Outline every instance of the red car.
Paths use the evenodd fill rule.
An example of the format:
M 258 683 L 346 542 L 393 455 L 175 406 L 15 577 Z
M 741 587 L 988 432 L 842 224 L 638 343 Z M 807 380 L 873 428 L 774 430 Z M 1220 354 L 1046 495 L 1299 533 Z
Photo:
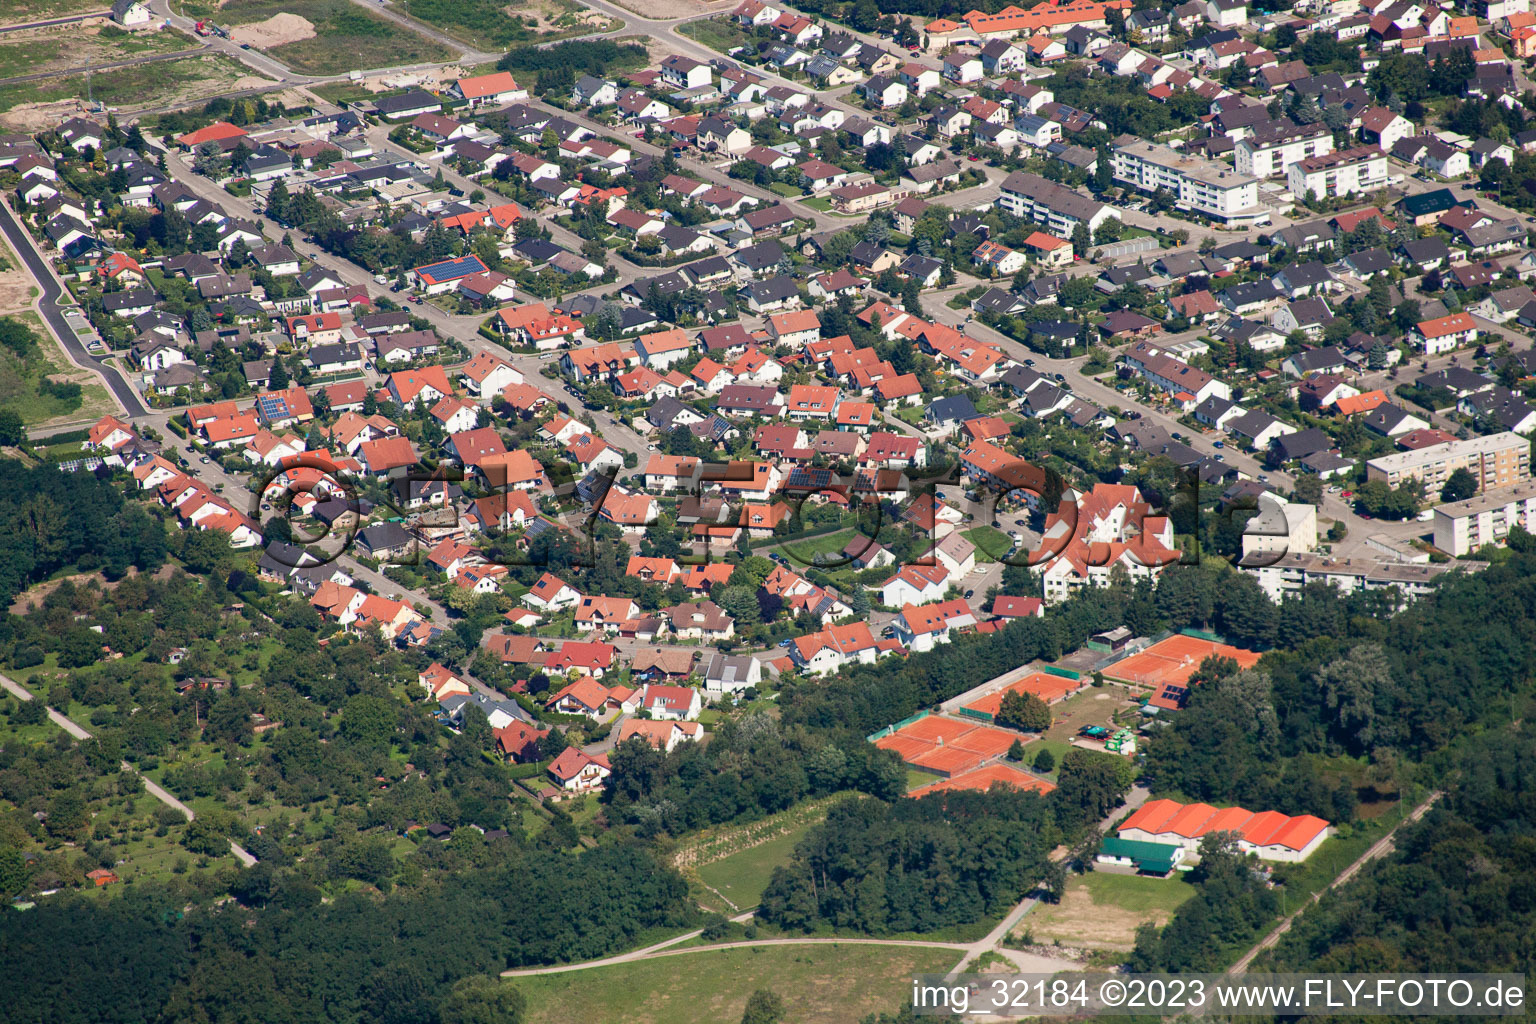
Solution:
M 980 158 L 974 155 L 969 155 L 967 159 L 971 162 L 979 162 Z

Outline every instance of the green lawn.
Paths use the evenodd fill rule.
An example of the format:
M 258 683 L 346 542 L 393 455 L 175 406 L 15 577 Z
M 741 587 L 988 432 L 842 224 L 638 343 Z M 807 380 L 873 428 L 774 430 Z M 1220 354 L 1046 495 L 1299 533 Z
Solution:
M 910 767 L 906 768 L 907 789 L 908 793 L 939 780 L 940 776 L 933 773 Z
M 1011 550 L 1012 541 L 1004 532 L 989 525 L 981 525 L 965 531 L 963 535 L 976 547 L 976 557 L 978 561 L 992 562 L 1001 560 Z
M 1179 877 L 1160 878 L 1096 871 L 1069 881 L 1066 893 L 1059 904 L 1038 906 L 1025 917 L 1015 935 L 1029 934 L 1036 942 L 1059 941 L 1063 944 L 1108 949 L 1128 949 L 1133 946 L 1136 928 L 1143 923 L 1165 924 L 1177 908 L 1195 894 L 1195 887 Z
M 802 200 L 803 205 L 816 210 L 824 212 L 830 212 L 832 208 L 830 200 L 823 196 L 818 196 Z
M 795 198 L 803 195 L 803 189 L 785 182 L 779 181 L 773 182 L 768 185 L 769 190 L 787 198 Z
M 339 105 L 345 104 L 349 105 L 373 99 L 375 94 L 358 84 L 348 81 L 309 86 L 309 90 L 329 102 Z
M 893 1011 L 910 996 L 911 975 L 946 971 L 955 963 L 956 953 L 952 950 L 887 946 L 823 944 L 751 947 L 697 952 L 588 970 L 508 980 L 528 998 L 527 1024 L 566 1024 L 571 1020 L 621 1024 L 732 1024 L 740 1019 L 748 996 L 757 988 L 770 988 L 784 999 L 787 1020 L 800 1024 L 846 1024 L 873 1013 Z
M 791 535 L 753 553 L 766 555 L 771 552 L 781 552 L 793 562 L 811 563 L 818 554 L 837 556 L 848 543 L 854 539 L 857 531 L 851 527 L 831 533 L 808 537 Z
M 788 862 L 795 846 L 804 836 L 811 826 L 810 822 L 781 836 L 698 868 L 698 875 L 707 884 L 741 910 L 755 907 L 768 884 L 775 868 Z

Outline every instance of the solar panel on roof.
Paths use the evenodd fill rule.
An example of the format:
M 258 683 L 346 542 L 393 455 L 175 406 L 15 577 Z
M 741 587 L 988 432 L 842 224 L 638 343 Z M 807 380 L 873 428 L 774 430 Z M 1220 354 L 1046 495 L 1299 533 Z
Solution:
M 438 279 L 481 272 L 485 269 L 484 265 L 477 256 L 470 255 L 426 266 L 422 269 Z

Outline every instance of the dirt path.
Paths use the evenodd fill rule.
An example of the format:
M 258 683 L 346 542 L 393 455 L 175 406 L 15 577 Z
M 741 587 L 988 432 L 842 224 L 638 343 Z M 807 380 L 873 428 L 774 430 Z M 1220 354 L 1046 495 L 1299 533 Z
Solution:
M 577 964 L 502 972 L 502 977 L 514 977 L 563 973 L 642 960 L 678 956 L 729 949 L 792 945 L 875 945 L 962 950 L 969 948 L 958 943 L 916 940 L 817 937 L 768 939 L 722 943 L 678 949 L 662 948 L 673 946 L 698 936 L 701 932 L 693 932 L 656 946 L 626 954 Z
M 189 821 L 194 820 L 195 814 L 193 810 L 148 778 L 140 776 L 147 792 L 181 814 Z M 92 735 L 70 719 L 52 707 L 47 707 L 47 714 L 52 721 L 70 735 L 79 740 L 91 739 Z M 6 676 L 0 673 L 0 686 L 22 701 L 34 700 L 33 694 Z M 228 841 L 231 852 L 244 866 L 249 867 L 257 863 L 257 859 L 232 839 Z M 120 766 L 122 771 L 137 774 L 137 770 L 124 760 Z

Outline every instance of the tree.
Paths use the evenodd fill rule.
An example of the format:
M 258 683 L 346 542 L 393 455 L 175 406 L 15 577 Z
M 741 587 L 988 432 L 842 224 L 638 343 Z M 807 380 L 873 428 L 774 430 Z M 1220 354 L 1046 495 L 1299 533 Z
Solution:
M 26 440 L 26 431 L 24 422 L 19 414 L 10 409 L 0 409 L 0 445 L 17 446 Z
M 1057 804 L 1058 812 L 1065 821 L 1086 824 L 1099 821 L 1120 803 L 1134 780 L 1135 769 L 1128 760 L 1117 755 L 1073 748 L 1062 756 L 1058 778 L 1058 788 L 1052 795 Z
M 1012 761 L 1022 763 L 1025 759 L 1026 755 L 1026 751 L 1022 741 L 1015 739 L 1007 750 L 1007 758 Z
M 1463 501 L 1477 494 L 1478 486 L 1477 480 L 1466 467 L 1460 467 L 1452 472 L 1443 486 L 1440 495 L 1442 502 Z
M 757 989 L 749 996 L 741 1020 L 741 1024 L 781 1024 L 784 1020 L 785 1009 L 782 998 L 769 989 Z
M 1048 773 L 1055 769 L 1056 764 L 1056 760 L 1051 751 L 1047 748 L 1043 748 L 1038 754 L 1035 759 L 1033 765 L 1036 771 L 1042 773 Z
M 1316 505 L 1321 504 L 1324 489 L 1321 478 L 1314 474 L 1297 475 L 1296 483 L 1292 496 L 1294 500 L 1305 504 Z
M 481 975 L 472 975 L 459 979 L 439 1006 L 438 1017 L 442 1024 L 521 1024 L 526 1012 L 526 999 L 519 989 L 495 978 Z
M 1398 718 L 1390 713 L 1398 688 L 1393 678 L 1392 667 L 1384 649 L 1378 644 L 1359 644 L 1344 657 L 1328 663 L 1318 673 L 1318 681 L 1328 708 L 1333 711 L 1341 742 L 1363 753 L 1369 753 L 1379 746 L 1396 746 L 1403 738 L 1398 731 Z
M 270 373 L 269 386 L 272 390 L 280 390 L 285 388 L 289 385 L 291 378 L 280 354 L 274 354 Z
M 1008 691 L 1004 696 L 995 718 L 997 724 L 1007 727 L 1030 732 L 1042 732 L 1050 727 L 1052 718 L 1048 705 L 1037 694 Z
M 358 694 L 347 701 L 343 712 L 340 730 L 343 736 L 357 743 L 375 747 L 385 745 L 396 731 L 398 715 L 394 703 L 387 698 L 368 694 Z

